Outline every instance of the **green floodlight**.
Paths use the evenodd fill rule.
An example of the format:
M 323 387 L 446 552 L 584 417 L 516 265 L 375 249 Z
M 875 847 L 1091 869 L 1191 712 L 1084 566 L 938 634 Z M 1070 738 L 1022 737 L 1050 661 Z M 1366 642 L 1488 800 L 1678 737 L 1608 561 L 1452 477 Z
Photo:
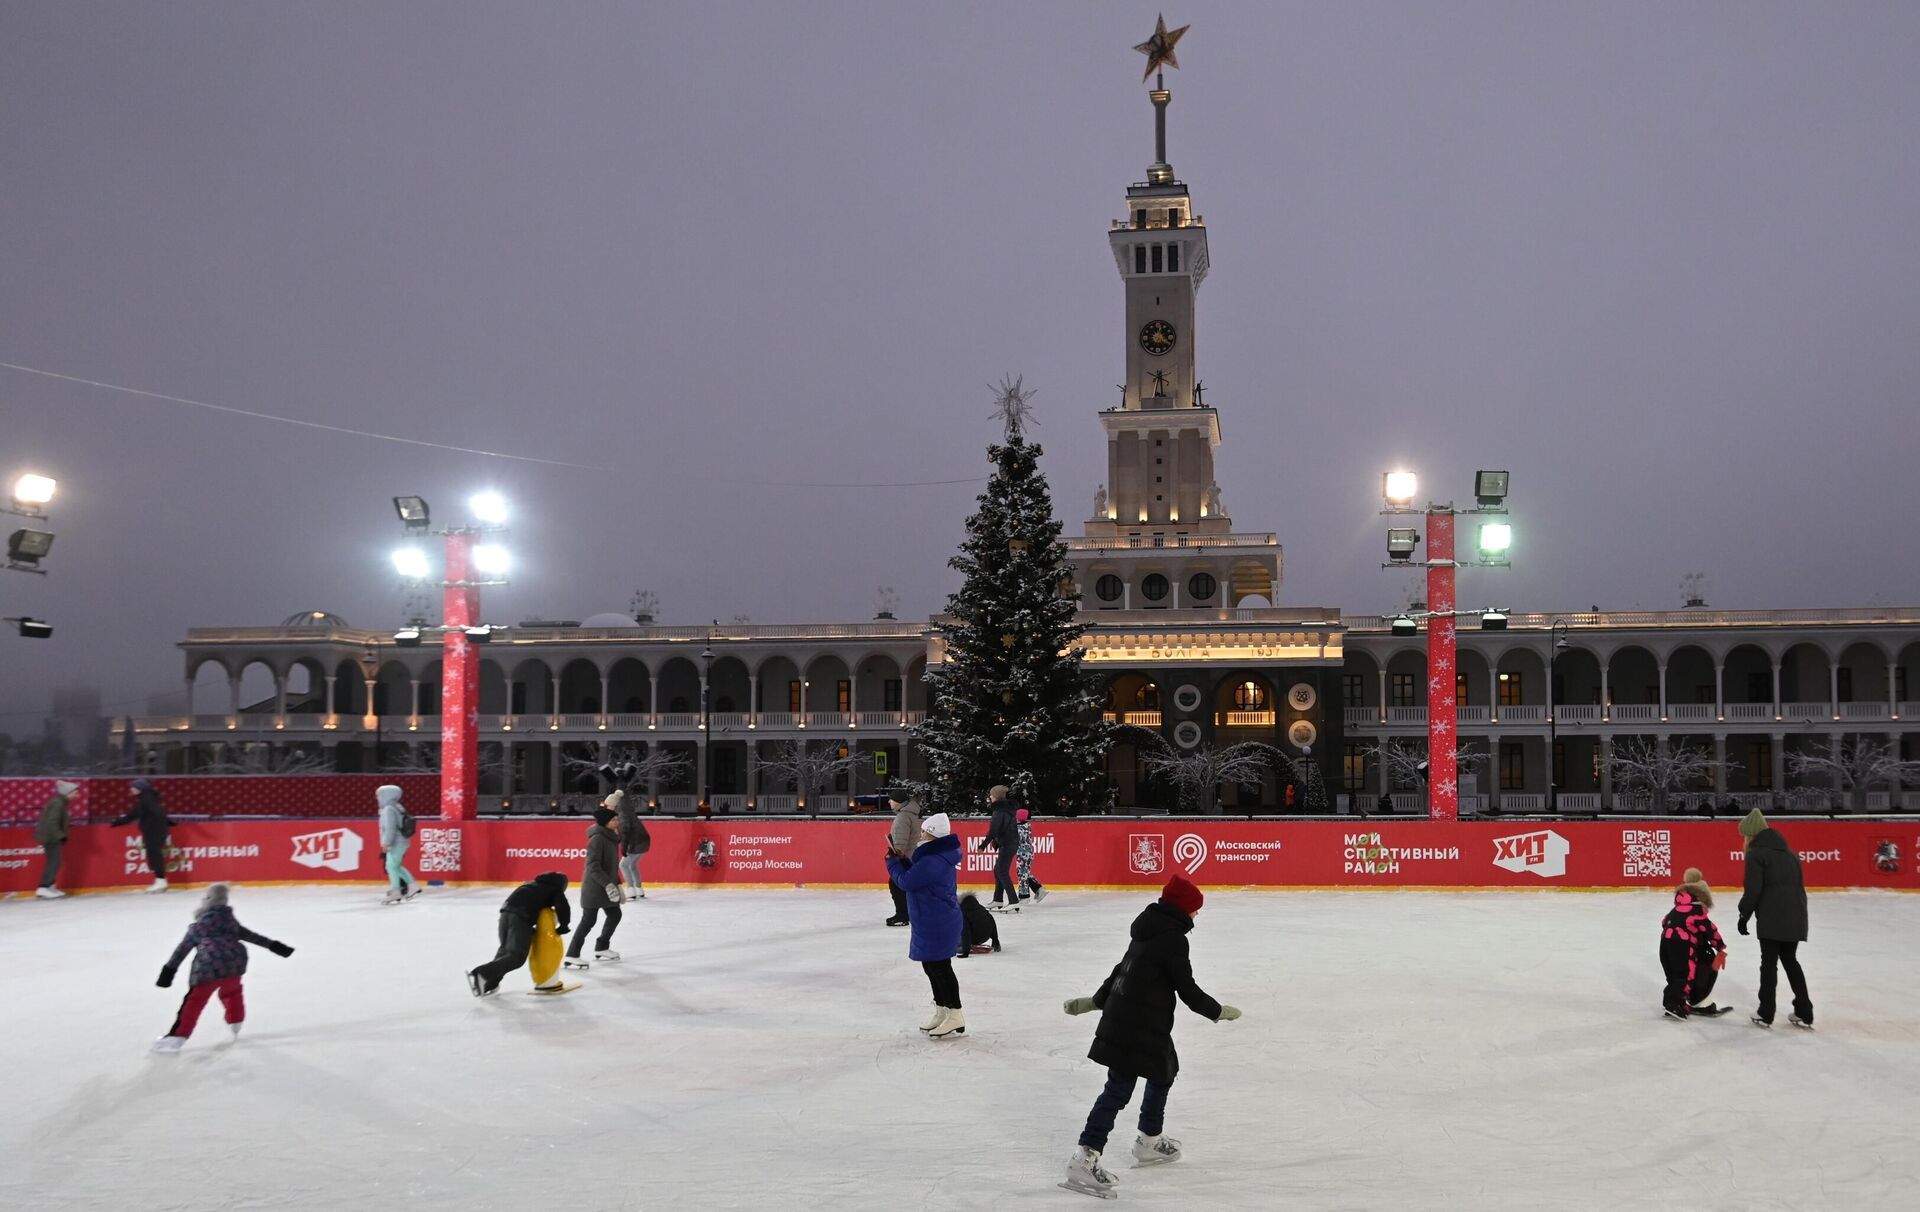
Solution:
M 1490 523 L 1482 523 L 1478 529 L 1478 549 L 1483 556 L 1494 557 L 1504 557 L 1510 549 L 1512 538 L 1512 529 L 1509 523 Z
M 1509 472 L 1502 470 L 1481 470 L 1476 473 L 1475 482 L 1475 493 L 1477 504 L 1486 507 L 1500 507 L 1508 494 Z

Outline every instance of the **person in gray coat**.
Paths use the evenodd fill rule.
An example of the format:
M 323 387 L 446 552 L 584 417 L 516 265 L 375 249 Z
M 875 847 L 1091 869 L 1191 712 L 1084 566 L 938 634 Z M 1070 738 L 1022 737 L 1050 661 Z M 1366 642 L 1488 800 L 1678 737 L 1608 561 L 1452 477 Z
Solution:
M 565 961 L 565 967 L 585 969 L 591 966 L 580 954 L 586 937 L 603 911 L 606 915 L 606 922 L 595 945 L 593 959 L 603 962 L 617 961 L 621 956 L 610 948 L 611 938 L 621 920 L 623 897 L 619 881 L 619 838 L 610 826 L 617 816 L 614 810 L 602 805 L 594 811 L 594 823 L 587 831 L 586 855 L 580 888 L 581 920 L 570 941 Z
M 388 784 L 377 788 L 379 838 L 390 883 L 383 903 L 392 904 L 411 899 L 421 893 L 420 883 L 403 864 L 414 829 L 413 819 L 402 804 L 402 788 Z
M 44 861 L 42 874 L 35 895 L 43 899 L 57 899 L 67 895 L 55 886 L 64 848 L 70 833 L 70 801 L 79 789 L 76 783 L 59 779 L 55 785 L 55 792 L 44 805 L 35 827 L 35 840 L 43 849 Z
M 644 888 L 639 868 L 640 859 L 650 848 L 650 834 L 639 814 L 638 796 L 629 795 L 625 790 L 616 789 L 607 796 L 601 806 L 615 810 L 618 816 L 620 845 L 623 852 L 618 865 L 620 875 L 626 887 L 626 899 L 645 899 Z
M 889 794 L 889 804 L 896 814 L 888 835 L 888 852 L 905 859 L 911 857 L 921 835 L 923 808 L 907 791 L 896 791 Z M 905 894 L 890 874 L 888 884 L 894 912 L 885 922 L 889 927 L 910 925 L 910 915 Z

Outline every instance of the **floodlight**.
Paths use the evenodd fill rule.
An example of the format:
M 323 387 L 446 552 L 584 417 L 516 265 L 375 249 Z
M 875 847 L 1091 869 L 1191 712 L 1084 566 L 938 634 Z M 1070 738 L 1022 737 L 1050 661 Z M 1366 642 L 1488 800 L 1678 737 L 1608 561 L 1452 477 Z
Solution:
M 1504 612 L 1490 610 L 1482 612 L 1480 626 L 1482 630 L 1497 631 L 1503 631 L 1507 629 L 1508 617 Z M 1507 675 L 1501 673 L 1500 677 L 1504 680 Z
M 404 648 L 419 647 L 422 643 L 422 633 L 419 627 L 410 625 L 396 630 L 394 637 L 395 646 Z
M 1390 633 L 1396 636 L 1411 636 L 1418 633 L 1418 625 L 1414 619 L 1408 615 L 1402 614 L 1393 618 L 1390 622 Z
M 1395 506 L 1406 506 L 1411 504 L 1418 492 L 1418 481 L 1415 473 L 1405 470 L 1386 472 L 1383 478 L 1383 495 L 1388 504 Z
M 430 512 L 428 504 L 421 496 L 395 496 L 393 502 L 397 513 L 409 532 L 424 531 L 430 527 Z
M 1410 560 L 1415 548 L 1420 543 L 1420 537 L 1413 528 L 1390 528 L 1388 540 L 1388 551 L 1389 559 L 1396 562 L 1405 562 Z
M 25 617 L 9 617 L 5 621 L 15 624 L 19 635 L 24 638 L 50 638 L 53 633 L 53 626 L 41 620 Z
M 469 508 L 475 518 L 483 524 L 492 525 L 501 525 L 507 520 L 508 508 L 504 497 L 497 492 L 489 490 L 474 494 L 469 500 Z
M 470 643 L 482 644 L 491 642 L 493 628 L 487 625 L 468 626 L 462 630 Z
M 55 536 L 51 532 L 28 529 L 21 529 L 13 532 L 9 539 L 7 552 L 9 561 L 28 566 L 37 565 L 40 560 L 47 555 Z
M 16 504 L 27 507 L 43 506 L 50 502 L 56 490 L 56 480 L 32 472 L 18 477 L 13 488 L 13 499 Z
M 1511 545 L 1511 526 L 1506 523 L 1483 523 L 1478 530 L 1478 547 L 1481 554 L 1488 556 L 1505 556 Z
M 392 558 L 395 569 L 401 577 L 410 580 L 426 580 L 430 575 L 430 567 L 426 553 L 418 547 L 403 547 L 394 552 Z
M 504 576 L 510 568 L 510 557 L 505 548 L 489 544 L 473 548 L 471 554 L 472 566 L 476 571 L 491 576 Z
M 1507 471 L 1480 470 L 1475 475 L 1475 494 L 1478 505 L 1494 507 L 1501 505 L 1508 494 L 1509 475 Z

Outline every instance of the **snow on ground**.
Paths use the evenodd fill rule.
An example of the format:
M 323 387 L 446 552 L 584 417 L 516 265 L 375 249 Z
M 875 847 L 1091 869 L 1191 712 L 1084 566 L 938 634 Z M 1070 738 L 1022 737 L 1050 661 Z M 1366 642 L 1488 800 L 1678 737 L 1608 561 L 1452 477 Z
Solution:
M 416 1209 L 1079 1209 L 1102 1206 L 1054 1186 L 1104 1074 L 1084 1058 L 1095 1020 L 1061 1013 L 1064 998 L 1091 992 L 1119 956 L 1143 894 L 1065 891 L 1002 925 L 1007 950 L 959 964 L 970 1034 L 941 1044 L 920 1036 L 928 995 L 903 931 L 884 929 L 885 892 L 659 890 L 631 908 L 616 942 L 628 961 L 586 974 L 587 988 L 557 1000 L 528 996 L 523 972 L 495 999 L 473 1000 L 461 972 L 491 955 L 500 889 L 441 890 L 391 909 L 370 889 L 241 889 L 234 896 L 242 922 L 299 948 L 289 961 L 256 950 L 247 982 L 248 1031 L 228 1048 L 215 1002 L 182 1056 L 148 1056 L 184 990 L 152 984 L 200 894 L 106 895 L 0 904 L 0 1075 L 0 1207 L 161 1209 L 402 1207 Z M 1869 893 L 1816 895 L 1806 962 L 1820 1031 L 1749 1027 L 1758 949 L 1718 913 L 1734 952 L 1722 985 L 1740 1014 L 1680 1024 L 1659 1017 L 1656 934 L 1663 894 L 1213 893 L 1191 939 L 1200 983 L 1246 1016 L 1217 1026 L 1182 1011 L 1175 1030 L 1183 1063 L 1167 1118 L 1188 1159 L 1156 1170 L 1117 1169 L 1125 1208 L 1471 1209 L 1512 1208 L 1856 1209 L 1914 1207 L 1920 1164 L 1911 1136 L 1920 1115 L 1920 897 Z M 1125 1115 L 1108 1155 L 1124 1160 L 1133 1122 Z

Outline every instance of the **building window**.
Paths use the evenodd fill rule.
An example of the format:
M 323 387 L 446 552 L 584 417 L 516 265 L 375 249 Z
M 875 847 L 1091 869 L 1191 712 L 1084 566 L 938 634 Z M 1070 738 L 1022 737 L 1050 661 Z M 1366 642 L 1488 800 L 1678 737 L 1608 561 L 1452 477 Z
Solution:
M 684 696 L 671 696 L 668 706 L 670 713 L 687 713 L 689 709 L 688 699 Z
M 1159 601 L 1165 598 L 1170 588 L 1170 583 L 1165 576 L 1155 573 L 1147 576 L 1141 583 L 1141 591 L 1143 596 L 1151 601 Z
M 1499 705 L 1503 707 L 1521 706 L 1523 702 L 1522 675 L 1516 672 L 1498 674 Z
M 1267 690 L 1258 683 L 1250 679 L 1237 684 L 1234 689 L 1233 697 L 1236 710 L 1248 711 L 1265 710 L 1268 705 Z
M 1182 218 L 1183 212 L 1177 207 L 1169 208 L 1168 215 L 1168 222 L 1171 227 L 1178 227 L 1182 225 Z
M 1394 707 L 1410 707 L 1417 706 L 1416 695 L 1416 675 L 1409 673 L 1391 674 L 1390 683 L 1390 705 Z
M 1187 588 L 1190 598 L 1196 601 L 1206 601 L 1213 598 L 1217 589 L 1217 581 L 1211 574 L 1197 573 L 1190 577 Z
M 1342 690 L 1343 706 L 1360 706 L 1364 701 L 1364 676 L 1359 674 L 1342 674 Z
M 1503 791 L 1523 791 L 1525 786 L 1525 772 L 1524 749 L 1521 743 L 1507 742 L 1500 746 L 1500 786 Z
M 1140 229 L 1145 229 L 1148 225 L 1148 211 L 1143 208 L 1135 211 L 1134 226 Z
M 1750 672 L 1747 676 L 1747 701 L 1751 703 L 1769 703 L 1773 701 L 1772 679 L 1769 672 Z
M 1156 244 L 1151 247 L 1151 268 L 1154 273 L 1159 273 L 1163 271 L 1163 253 L 1161 245 Z
M 734 794 L 739 792 L 738 777 L 738 755 L 735 749 L 716 747 L 713 756 L 714 776 L 712 792 L 719 794 Z
M 1908 680 L 1906 666 L 1896 667 L 1894 680 L 1895 692 L 1894 698 L 1898 702 L 1904 702 L 1908 700 L 1907 688 Z
M 1836 677 L 1838 701 L 1843 702 L 1853 702 L 1853 672 L 1851 668 L 1842 667 L 1838 669 Z
M 1160 706 L 1159 688 L 1156 683 L 1146 682 L 1136 688 L 1133 697 L 1135 710 L 1158 710 Z
M 1770 738 L 1749 740 L 1746 746 L 1746 762 L 1747 780 L 1750 787 L 1757 790 L 1767 790 L 1772 788 L 1773 752 Z
M 789 681 L 788 703 L 787 712 L 795 714 L 801 713 L 804 709 L 803 704 L 803 682 L 797 679 Z
M 1101 600 L 1109 602 L 1117 601 L 1122 595 L 1124 591 L 1124 584 L 1121 578 L 1114 574 L 1108 573 L 1098 578 L 1095 584 L 1095 592 Z
M 1366 780 L 1366 747 L 1353 741 L 1345 744 L 1343 760 L 1343 789 L 1349 792 L 1359 792 L 1364 789 Z
M 1469 679 L 1464 671 L 1456 671 L 1455 701 L 1457 705 L 1464 706 L 1470 703 Z
M 1566 783 L 1566 742 L 1556 741 L 1553 746 L 1552 759 L 1552 782 L 1556 789 L 1564 787 Z
M 1167 264 L 1168 272 L 1179 272 L 1179 245 L 1170 243 L 1167 247 Z
M 903 703 L 903 685 L 901 679 L 888 679 L 883 682 L 883 709 L 889 711 L 898 711 L 902 709 Z
M 1144 245 L 1136 245 L 1134 251 L 1134 273 L 1143 275 L 1146 271 L 1146 249 Z
M 836 684 L 836 711 L 844 713 L 851 711 L 851 682 L 847 680 L 839 680 Z

